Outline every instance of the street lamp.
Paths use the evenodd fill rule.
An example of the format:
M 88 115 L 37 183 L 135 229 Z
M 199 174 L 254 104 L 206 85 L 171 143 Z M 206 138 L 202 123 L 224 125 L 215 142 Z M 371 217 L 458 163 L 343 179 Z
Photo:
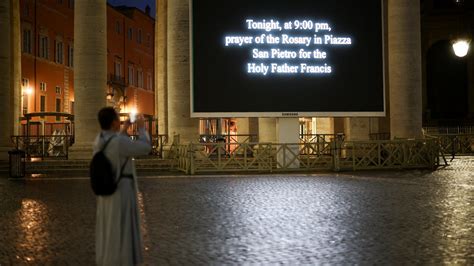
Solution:
M 111 101 L 113 99 L 114 95 L 112 92 L 107 93 L 107 97 L 106 95 L 107 99 L 107 100 Z
M 21 107 L 22 109 L 22 113 L 24 114 L 28 113 L 28 100 L 29 96 L 33 93 L 33 89 L 29 86 L 23 88 Z
M 466 16 L 466 11 L 464 3 L 464 0 L 453 0 L 454 3 L 459 11 L 457 15 L 458 24 L 458 34 L 457 38 L 453 40 L 452 45 L 454 52 L 456 56 L 462 58 L 466 56 L 469 52 L 471 39 L 468 37 L 466 38 L 465 36 L 470 36 L 468 32 L 466 32 L 466 23 L 470 20 Z
M 461 57 L 461 58 L 466 56 L 468 54 L 470 47 L 470 41 L 459 39 L 461 40 L 455 40 L 457 41 L 453 42 L 453 49 L 456 56 Z
M 31 87 L 27 87 L 24 91 L 26 95 L 31 95 L 33 93 L 33 89 Z

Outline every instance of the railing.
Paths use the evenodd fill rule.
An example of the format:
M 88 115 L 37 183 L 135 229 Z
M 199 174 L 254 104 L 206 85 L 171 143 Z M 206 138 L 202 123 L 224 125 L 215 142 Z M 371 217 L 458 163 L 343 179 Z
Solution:
M 25 151 L 28 158 L 55 159 L 68 159 L 69 155 L 69 148 L 72 146 L 74 137 L 71 135 L 64 135 L 54 134 L 56 135 L 32 136 L 21 135 L 11 137 L 12 142 L 16 148 Z M 163 158 L 164 147 L 168 141 L 168 137 L 165 135 L 155 135 L 151 137 L 152 145 L 152 151 L 150 155 L 155 156 L 159 158 Z M 136 139 L 138 135 L 132 135 L 131 138 Z
M 338 157 L 336 167 L 341 170 L 353 170 L 392 169 L 429 168 L 434 168 L 439 165 L 439 146 L 435 140 L 431 139 L 422 139 L 420 140 L 403 140 L 381 141 L 360 141 L 344 142 L 340 147 L 340 152 L 341 156 Z
M 152 137 L 151 135 L 152 149 L 150 156 L 151 155 L 156 156 L 159 158 L 163 158 L 163 155 L 164 147 L 168 142 L 168 136 L 166 135 L 153 135 Z M 136 140 L 138 137 L 138 135 L 130 135 L 130 136 L 132 140 Z
M 390 140 L 391 138 L 391 134 L 386 132 L 381 132 L 383 133 L 370 133 L 369 135 L 369 139 L 372 140 Z
M 425 135 L 440 135 L 463 134 L 474 134 L 474 126 L 459 126 L 457 127 L 425 127 L 424 126 L 423 131 Z
M 115 84 L 126 88 L 127 84 L 125 81 L 125 77 L 112 74 L 110 74 L 109 77 L 109 84 Z
M 202 134 L 199 139 L 199 143 L 207 144 L 208 148 L 212 147 L 213 143 L 223 143 L 225 146 L 226 152 L 231 153 L 235 150 L 237 146 L 236 147 L 235 143 L 244 143 L 257 142 L 258 140 L 258 135 L 250 134 L 230 134 L 216 135 L 212 135 Z
M 204 144 L 175 145 L 177 169 L 190 174 L 209 172 L 262 172 L 336 170 L 355 170 L 428 168 L 432 169 L 439 165 L 439 147 L 436 140 L 430 139 L 417 140 L 375 141 L 360 141 L 344 142 L 334 141 L 330 143 L 330 153 L 313 153 L 317 149 L 318 143 L 273 144 L 269 143 L 236 143 L 237 147 L 233 152 L 228 153 L 224 143 Z
M 20 149 L 25 151 L 28 158 L 39 158 L 43 159 L 47 158 L 56 159 L 68 159 L 69 152 L 69 148 L 73 140 L 73 135 L 45 135 L 43 136 L 12 136 L 12 141 L 16 148 Z
M 448 134 L 432 134 L 426 135 L 426 137 L 436 139 L 438 142 L 442 153 L 446 155 L 450 155 L 454 158 L 457 155 L 474 155 L 474 132 L 469 134 L 468 133 Z
M 331 149 L 330 144 L 335 141 L 342 142 L 345 140 L 345 135 L 341 133 L 339 134 L 300 134 L 300 141 L 302 145 L 309 144 L 314 144 L 316 145 L 307 146 L 304 150 L 309 155 L 322 155 L 320 154 L 331 155 Z

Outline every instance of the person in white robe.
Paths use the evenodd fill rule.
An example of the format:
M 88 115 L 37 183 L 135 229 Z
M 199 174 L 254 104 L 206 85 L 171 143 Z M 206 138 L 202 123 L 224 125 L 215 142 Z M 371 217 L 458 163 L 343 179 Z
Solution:
M 94 154 L 101 150 L 107 141 L 112 138 L 104 152 L 111 163 L 116 174 L 117 190 L 111 196 L 97 196 L 96 229 L 96 265 L 137 265 L 143 262 L 143 251 L 142 238 L 140 230 L 140 215 L 137 202 L 138 189 L 137 184 L 137 176 L 133 157 L 150 154 L 151 148 L 150 138 L 144 127 L 143 117 L 138 117 L 137 124 L 139 135 L 138 140 L 132 141 L 126 132 L 131 123 L 127 121 L 124 129 L 120 132 L 120 121 L 118 115 L 113 108 L 108 107 L 102 109 L 99 113 L 99 120 L 102 130 L 96 138 L 94 145 Z

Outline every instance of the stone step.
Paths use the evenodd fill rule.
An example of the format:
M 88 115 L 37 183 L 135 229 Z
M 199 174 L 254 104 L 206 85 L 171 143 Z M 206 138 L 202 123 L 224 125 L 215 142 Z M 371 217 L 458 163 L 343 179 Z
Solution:
M 88 173 L 90 161 L 86 160 L 46 160 L 44 161 L 27 162 L 26 167 L 26 173 L 33 174 L 51 173 L 72 172 L 81 172 Z M 137 159 L 135 162 L 137 169 L 137 171 L 154 172 L 172 171 L 173 160 L 153 159 Z M 5 173 L 9 172 L 9 163 L 2 163 L 0 166 L 0 172 Z

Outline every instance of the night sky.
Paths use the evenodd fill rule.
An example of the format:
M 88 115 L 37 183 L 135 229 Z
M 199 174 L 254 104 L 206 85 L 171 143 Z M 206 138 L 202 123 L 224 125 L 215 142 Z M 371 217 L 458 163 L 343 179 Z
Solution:
M 155 14 L 156 0 L 108 0 L 108 3 L 114 6 L 119 6 L 123 5 L 128 6 L 133 6 L 138 8 L 144 11 L 146 6 L 149 5 L 151 8 L 151 16 L 155 18 Z

